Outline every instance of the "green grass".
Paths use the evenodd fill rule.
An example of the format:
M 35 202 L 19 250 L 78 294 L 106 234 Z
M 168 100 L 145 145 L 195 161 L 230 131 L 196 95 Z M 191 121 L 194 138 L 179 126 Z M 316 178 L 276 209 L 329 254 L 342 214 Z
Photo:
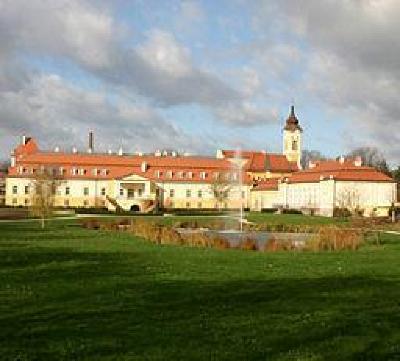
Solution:
M 58 221 L 42 232 L 35 223 L 0 224 L 0 360 L 400 360 L 400 237 L 384 235 L 385 244 L 378 248 L 369 246 L 357 252 L 325 253 L 277 253 L 271 254 L 232 250 L 224 251 L 167 246 L 156 246 L 122 233 L 99 232 L 82 229 L 68 221 Z

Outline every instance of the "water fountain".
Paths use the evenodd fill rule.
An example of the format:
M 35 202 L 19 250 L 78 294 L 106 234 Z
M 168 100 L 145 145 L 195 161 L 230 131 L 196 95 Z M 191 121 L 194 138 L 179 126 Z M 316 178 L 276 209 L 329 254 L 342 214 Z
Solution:
M 243 163 L 242 152 L 240 148 L 236 149 L 234 158 L 233 167 L 236 173 L 237 184 L 236 185 L 238 189 L 239 195 L 240 204 L 239 207 L 239 215 L 238 219 L 239 223 L 239 227 L 241 234 L 243 231 L 243 224 L 245 221 L 244 215 L 243 196 Z

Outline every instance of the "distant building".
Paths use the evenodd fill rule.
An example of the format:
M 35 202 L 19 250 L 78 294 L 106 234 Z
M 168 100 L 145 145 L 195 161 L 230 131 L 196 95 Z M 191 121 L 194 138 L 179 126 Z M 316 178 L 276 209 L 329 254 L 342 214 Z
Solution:
M 241 206 L 255 210 L 266 208 L 283 207 L 311 210 L 324 215 L 331 216 L 335 207 L 345 204 L 340 200 L 339 191 L 357 193 L 360 206 L 376 209 L 380 215 L 387 210 L 395 196 L 393 180 L 373 169 L 349 161 L 320 163 L 304 171 L 300 170 L 300 161 L 302 150 L 302 129 L 292 107 L 283 131 L 283 154 L 274 154 L 263 151 L 248 151 L 218 150 L 215 158 L 211 157 L 180 155 L 175 152 L 157 151 L 153 154 L 125 154 L 121 148 L 117 153 L 109 152 L 105 154 L 95 152 L 93 132 L 89 136 L 89 146 L 86 152 L 78 152 L 76 148 L 69 152 L 62 152 L 58 147 L 53 151 L 41 151 L 34 139 L 24 137 L 20 145 L 13 151 L 6 184 L 6 204 L 10 206 L 29 206 L 33 181 L 37 173 L 48 172 L 60 180 L 54 204 L 59 207 L 102 207 L 112 210 L 120 209 L 147 212 L 157 207 L 167 209 L 209 209 L 214 208 L 235 209 Z M 224 197 L 215 197 L 216 183 L 221 183 Z

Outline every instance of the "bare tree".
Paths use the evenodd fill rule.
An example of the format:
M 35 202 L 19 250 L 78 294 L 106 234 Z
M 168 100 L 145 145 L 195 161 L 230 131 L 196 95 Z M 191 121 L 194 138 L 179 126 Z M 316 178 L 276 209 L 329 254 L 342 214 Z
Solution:
M 360 195 L 358 191 L 357 190 L 349 189 L 345 189 L 338 195 L 338 199 L 339 207 L 342 209 L 347 209 L 351 214 L 355 215 L 359 214 L 361 210 L 360 207 Z
M 53 173 L 43 170 L 37 173 L 35 177 L 31 183 L 31 196 L 30 211 L 31 215 L 39 218 L 41 223 L 41 227 L 45 229 L 45 220 L 52 217 L 54 209 L 54 202 L 57 188 L 61 181 L 57 179 L 51 174 Z
M 306 149 L 302 151 L 301 164 L 302 168 L 305 169 L 308 167 L 310 161 L 326 160 L 326 157 L 321 154 L 322 153 L 316 150 L 308 150 Z
M 231 190 L 232 186 L 231 182 L 227 179 L 226 174 L 225 176 L 222 174 L 218 174 L 214 179 L 212 183 L 210 184 L 209 189 L 210 192 L 216 200 L 219 207 L 223 203 L 227 202 L 226 201 L 229 197 L 229 191 Z
M 382 172 L 386 174 L 391 175 L 387 162 L 383 154 L 378 148 L 374 147 L 361 147 L 353 150 L 346 156 L 350 157 L 354 157 L 358 156 L 361 157 L 363 164 L 367 166 L 373 167 Z

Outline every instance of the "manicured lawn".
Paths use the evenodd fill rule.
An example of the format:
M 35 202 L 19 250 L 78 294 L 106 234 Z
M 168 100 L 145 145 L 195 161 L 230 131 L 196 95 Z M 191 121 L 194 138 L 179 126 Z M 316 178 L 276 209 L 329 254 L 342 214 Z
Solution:
M 400 237 L 384 236 L 385 245 L 379 247 L 369 246 L 357 252 L 327 253 L 262 253 L 231 250 L 224 251 L 153 245 L 124 234 L 92 231 L 79 228 L 70 221 L 58 221 L 42 232 L 35 223 L 0 224 L 0 360 L 400 360 Z

